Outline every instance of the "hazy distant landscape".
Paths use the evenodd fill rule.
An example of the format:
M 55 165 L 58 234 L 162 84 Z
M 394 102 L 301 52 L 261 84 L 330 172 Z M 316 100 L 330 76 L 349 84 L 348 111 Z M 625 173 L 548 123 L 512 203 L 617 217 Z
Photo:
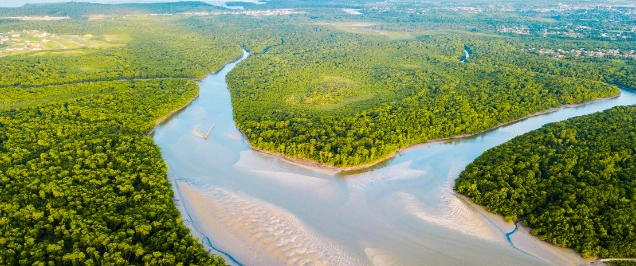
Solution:
M 636 261 L 636 44 L 636 5 L 631 1 L 379 1 L 365 0 L 347 1 L 274 0 L 263 2 L 84 1 L 59 3 L 36 1 L 0 1 L 0 149 L 0 265 L 526 265 L 634 265 Z
M 172 2 L 180 2 L 173 0 L 76 0 L 75 2 L 85 2 L 94 3 L 111 4 L 134 3 L 149 3 Z M 64 1 L 54 0 L 2 0 L 0 3 L 0 7 L 17 7 L 21 6 L 25 4 L 50 3 L 58 3 Z M 205 0 L 203 2 L 212 4 L 217 5 L 223 5 L 225 1 Z M 256 0 L 240 0 L 238 1 L 231 1 L 234 2 L 259 2 Z

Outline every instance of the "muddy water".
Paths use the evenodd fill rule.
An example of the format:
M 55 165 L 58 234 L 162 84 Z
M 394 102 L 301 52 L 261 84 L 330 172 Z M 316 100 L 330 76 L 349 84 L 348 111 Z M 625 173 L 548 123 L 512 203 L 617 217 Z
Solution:
M 636 104 L 636 94 L 625 90 L 620 97 L 575 108 L 564 109 L 532 118 L 470 138 L 433 145 L 411 148 L 382 165 L 361 171 L 336 174 L 293 164 L 272 156 L 252 151 L 235 126 L 232 116 L 231 100 L 224 77 L 237 63 L 233 63 L 202 81 L 200 97 L 156 130 L 154 138 L 169 166 L 169 177 L 173 181 L 179 207 L 193 233 L 214 253 L 224 253 L 229 262 L 239 265 L 533 265 L 566 264 L 572 261 L 554 259 L 562 255 L 544 256 L 545 247 L 529 252 L 519 248 L 532 244 L 517 233 L 511 239 L 505 235 L 515 228 L 512 224 L 502 225 L 496 219 L 477 211 L 452 193 L 453 181 L 465 166 L 486 150 L 545 124 L 599 111 L 619 105 Z M 214 128 L 207 141 L 194 135 L 192 126 L 205 133 L 213 123 Z

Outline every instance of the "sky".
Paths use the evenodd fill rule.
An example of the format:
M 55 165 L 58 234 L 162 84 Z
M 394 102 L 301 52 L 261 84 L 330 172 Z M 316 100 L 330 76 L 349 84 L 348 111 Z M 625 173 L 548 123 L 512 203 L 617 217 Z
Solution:
M 41 3 L 64 2 L 69 2 L 70 0 L 0 0 L 0 7 L 16 7 L 21 6 L 27 3 Z M 86 2 L 107 3 L 111 4 L 118 3 L 145 3 L 168 2 L 176 2 L 179 0 L 71 0 L 76 2 Z M 227 1 L 219 0 L 199 0 L 213 4 L 222 5 Z M 254 2 L 256 0 L 227 0 L 229 1 Z

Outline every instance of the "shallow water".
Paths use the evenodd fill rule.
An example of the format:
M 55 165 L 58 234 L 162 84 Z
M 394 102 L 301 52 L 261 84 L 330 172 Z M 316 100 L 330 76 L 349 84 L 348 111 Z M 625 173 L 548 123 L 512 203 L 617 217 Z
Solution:
M 169 176 L 176 185 L 178 205 L 194 235 L 200 237 L 209 248 L 222 251 L 232 256 L 231 263 L 246 265 L 301 265 L 305 264 L 324 265 L 544 265 L 550 263 L 513 247 L 507 240 L 506 231 L 497 227 L 452 194 L 453 181 L 465 166 L 486 150 L 545 124 L 599 111 L 619 105 L 636 104 L 636 94 L 626 91 L 618 98 L 538 116 L 470 138 L 449 141 L 442 144 L 410 149 L 381 165 L 353 173 L 332 175 L 293 164 L 272 156 L 252 151 L 233 123 L 230 96 L 224 78 L 236 63 L 201 81 L 200 97 L 157 129 L 154 138 L 169 166 Z M 216 124 L 209 138 L 205 140 L 193 134 L 192 126 L 205 133 L 212 124 Z

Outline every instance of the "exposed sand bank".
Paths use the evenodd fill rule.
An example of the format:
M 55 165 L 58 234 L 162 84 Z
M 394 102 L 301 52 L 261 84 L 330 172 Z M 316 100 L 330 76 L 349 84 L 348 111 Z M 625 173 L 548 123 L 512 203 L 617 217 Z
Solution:
M 383 249 L 375 248 L 365 248 L 364 251 L 368 258 L 374 266 L 397 266 L 401 265 L 400 261 L 396 258 Z
M 503 241 L 501 235 L 502 231 L 494 225 L 480 217 L 478 213 L 474 212 L 469 205 L 453 195 L 452 187 L 455 179 L 464 167 L 459 164 L 450 169 L 445 185 L 441 189 L 441 206 L 443 210 L 443 214 L 437 214 L 431 213 L 421 201 L 416 196 L 402 192 L 398 193 L 399 201 L 406 212 L 422 220 L 442 227 L 461 232 L 465 234 L 474 236 L 488 241 L 497 242 Z
M 349 14 L 356 15 L 361 15 L 362 13 L 358 10 L 360 9 L 350 9 L 346 8 L 341 10 L 345 11 L 344 12 Z
M 247 265 L 357 265 L 364 264 L 357 259 L 352 257 L 332 241 L 314 232 L 294 216 L 286 211 L 273 205 L 249 196 L 236 194 L 220 188 L 212 188 L 205 191 L 201 191 L 186 183 L 178 183 L 183 203 L 198 230 L 207 236 L 214 236 L 211 242 L 217 247 L 233 255 L 241 263 Z
M 433 214 L 427 210 L 422 202 L 418 200 L 416 196 L 409 194 L 400 192 L 398 195 L 401 203 L 406 212 L 424 221 L 446 228 L 454 230 L 486 240 L 495 242 L 502 241 L 501 236 L 496 228 L 482 219 L 475 213 L 464 203 L 460 200 L 456 198 L 444 196 L 444 213 L 440 215 Z
M 514 234 L 510 235 L 510 239 L 513 245 L 518 249 L 528 254 L 555 265 L 589 265 L 596 260 L 593 258 L 583 258 L 577 253 L 571 249 L 556 246 L 548 242 L 540 240 L 537 236 L 532 235 L 529 228 L 519 224 L 518 229 Z M 494 214 L 489 212 L 483 207 L 474 203 L 467 197 L 458 193 L 453 193 L 456 197 L 468 205 L 472 210 L 480 215 L 484 219 L 496 226 L 500 230 L 505 233 L 512 232 L 515 228 L 515 224 L 511 222 L 505 222 L 503 216 Z
M 286 162 L 303 168 L 321 173 L 327 175 L 332 176 L 338 173 L 340 171 L 334 168 L 323 167 L 316 163 L 312 165 L 312 160 L 305 163 L 301 163 L 296 160 L 289 159 L 285 156 L 280 156 L 276 154 L 265 151 L 258 150 L 250 145 L 250 147 L 253 149 L 249 151 L 244 151 L 240 152 L 240 157 L 239 161 L 235 165 L 235 166 L 247 169 L 251 169 L 255 168 L 255 164 L 262 167 L 261 169 L 269 169 L 271 168 L 268 162 L 264 161 L 258 153 L 264 154 L 274 159 L 279 159 Z M 244 139 L 244 136 L 240 137 Z
M 416 179 L 425 174 L 425 171 L 413 169 L 409 168 L 413 161 L 408 161 L 398 164 L 380 169 L 373 172 L 351 175 L 347 177 L 347 184 L 350 189 L 355 190 L 364 190 L 380 182 L 404 180 Z

